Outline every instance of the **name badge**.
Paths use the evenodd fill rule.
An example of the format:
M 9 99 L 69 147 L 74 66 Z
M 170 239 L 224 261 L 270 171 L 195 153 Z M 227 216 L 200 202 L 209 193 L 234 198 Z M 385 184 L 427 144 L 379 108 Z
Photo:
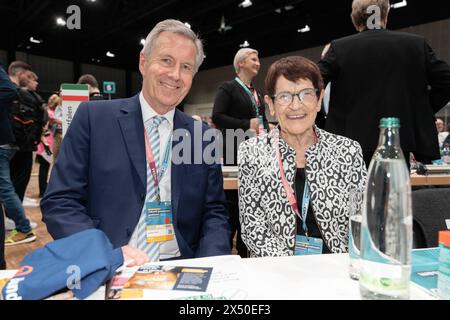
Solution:
M 307 255 L 322 254 L 323 250 L 323 240 L 319 238 L 309 237 L 297 235 L 296 237 L 295 250 L 295 255 Z
M 169 241 L 174 239 L 174 234 L 173 219 L 171 207 L 171 202 L 167 201 L 168 202 L 146 202 L 146 216 L 145 220 L 146 224 L 146 240 L 148 243 Z

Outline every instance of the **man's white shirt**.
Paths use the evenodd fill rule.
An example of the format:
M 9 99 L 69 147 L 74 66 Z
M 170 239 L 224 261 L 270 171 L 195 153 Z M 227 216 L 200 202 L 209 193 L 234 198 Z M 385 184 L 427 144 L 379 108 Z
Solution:
M 174 119 L 175 109 L 172 110 L 163 115 L 167 121 L 163 121 L 160 125 L 158 129 L 160 137 L 160 158 L 160 163 L 163 158 L 165 150 L 168 142 L 172 134 L 174 126 Z M 170 151 L 169 156 L 169 164 L 160 182 L 160 191 L 161 201 L 171 201 L 171 164 L 172 154 Z M 181 255 L 176 238 L 176 233 L 173 240 L 165 242 L 161 242 L 160 249 L 160 259 L 167 259 L 177 257 Z M 155 112 L 145 99 L 141 91 L 139 97 L 143 118 L 144 127 L 147 120 L 159 114 Z M 129 242 L 129 246 L 137 247 L 137 225 Z M 173 214 L 173 207 L 172 212 Z

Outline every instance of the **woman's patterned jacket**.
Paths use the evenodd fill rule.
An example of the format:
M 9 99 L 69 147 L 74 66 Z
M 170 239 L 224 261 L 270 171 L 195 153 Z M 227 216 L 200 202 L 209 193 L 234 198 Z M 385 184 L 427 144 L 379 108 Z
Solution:
M 238 154 L 239 174 L 238 186 L 239 196 L 240 219 L 243 239 L 249 249 L 251 256 L 285 256 L 294 254 L 296 230 L 296 217 L 288 199 L 281 180 L 280 171 L 273 143 L 279 135 L 279 131 L 276 127 L 268 133 L 255 137 L 244 142 L 240 145 Z M 305 173 L 310 193 L 310 204 L 326 246 L 334 253 L 347 252 L 348 234 L 348 216 L 349 190 L 357 188 L 364 188 L 367 173 L 360 146 L 357 142 L 347 138 L 329 133 L 314 126 L 318 142 L 308 148 L 305 155 L 306 159 Z M 295 151 L 280 137 L 278 141 L 285 174 L 288 182 L 295 191 L 296 157 Z

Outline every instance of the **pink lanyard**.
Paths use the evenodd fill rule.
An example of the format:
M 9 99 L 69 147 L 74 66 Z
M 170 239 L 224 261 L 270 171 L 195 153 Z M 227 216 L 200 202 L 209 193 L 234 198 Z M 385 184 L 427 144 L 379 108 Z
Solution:
M 274 140 L 274 146 L 277 156 L 278 163 L 280 170 L 281 179 L 286 193 L 291 206 L 295 213 L 299 218 L 302 218 L 299 211 L 296 198 L 295 197 L 293 189 L 291 187 L 288 182 L 283 169 L 283 166 L 278 144 L 279 140 L 278 135 Z
M 171 147 L 171 142 L 173 140 L 169 136 L 166 146 L 163 158 L 160 166 L 159 179 L 158 174 L 151 146 L 149 142 L 147 132 L 144 127 L 144 132 L 146 148 L 146 155 L 147 159 L 150 169 L 152 175 L 155 183 L 155 193 L 159 202 L 160 196 L 159 181 L 163 176 L 167 169 L 169 164 L 169 158 Z
M 278 143 L 279 143 L 279 139 L 278 134 L 275 134 L 274 145 L 280 170 L 281 179 L 286 193 L 291 206 L 295 213 L 302 221 L 302 226 L 305 232 L 306 236 L 308 236 L 308 232 L 306 224 L 307 213 L 309 205 L 310 200 L 309 189 L 305 178 L 305 184 L 304 188 L 302 206 L 302 211 L 300 215 L 300 213 L 295 195 L 293 190 L 289 184 L 285 175 Z M 315 142 L 319 141 L 316 134 L 314 131 L 315 137 Z
M 159 190 L 159 184 L 158 175 L 152 150 L 151 146 L 149 142 L 147 132 L 145 128 L 144 129 L 145 139 L 146 151 L 146 155 L 147 159 L 150 169 L 152 175 L 155 183 L 156 190 Z

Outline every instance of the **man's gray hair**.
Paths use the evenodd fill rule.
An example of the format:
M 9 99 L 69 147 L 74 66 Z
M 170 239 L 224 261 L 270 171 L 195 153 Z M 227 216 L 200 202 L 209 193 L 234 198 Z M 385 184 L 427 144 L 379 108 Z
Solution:
M 371 15 L 371 13 L 368 13 L 367 10 L 370 6 L 376 6 L 380 8 L 381 20 L 384 20 L 387 15 L 389 11 L 390 3 L 389 5 L 389 0 L 353 0 L 352 7 L 352 11 L 351 15 L 352 21 L 355 27 L 365 27 L 368 19 Z
M 203 62 L 204 58 L 204 53 L 202 41 L 199 38 L 192 30 L 180 21 L 172 19 L 168 19 L 158 23 L 150 32 L 146 38 L 144 47 L 141 52 L 144 54 L 145 58 L 149 57 L 157 39 L 162 32 L 169 32 L 178 34 L 183 36 L 193 41 L 195 45 L 197 53 L 196 54 L 196 64 L 194 68 L 195 74 Z
M 245 60 L 250 54 L 254 53 L 258 55 L 258 51 L 254 49 L 248 48 L 239 49 L 234 58 L 234 62 L 233 63 L 236 73 L 239 73 L 240 71 L 239 63 Z

